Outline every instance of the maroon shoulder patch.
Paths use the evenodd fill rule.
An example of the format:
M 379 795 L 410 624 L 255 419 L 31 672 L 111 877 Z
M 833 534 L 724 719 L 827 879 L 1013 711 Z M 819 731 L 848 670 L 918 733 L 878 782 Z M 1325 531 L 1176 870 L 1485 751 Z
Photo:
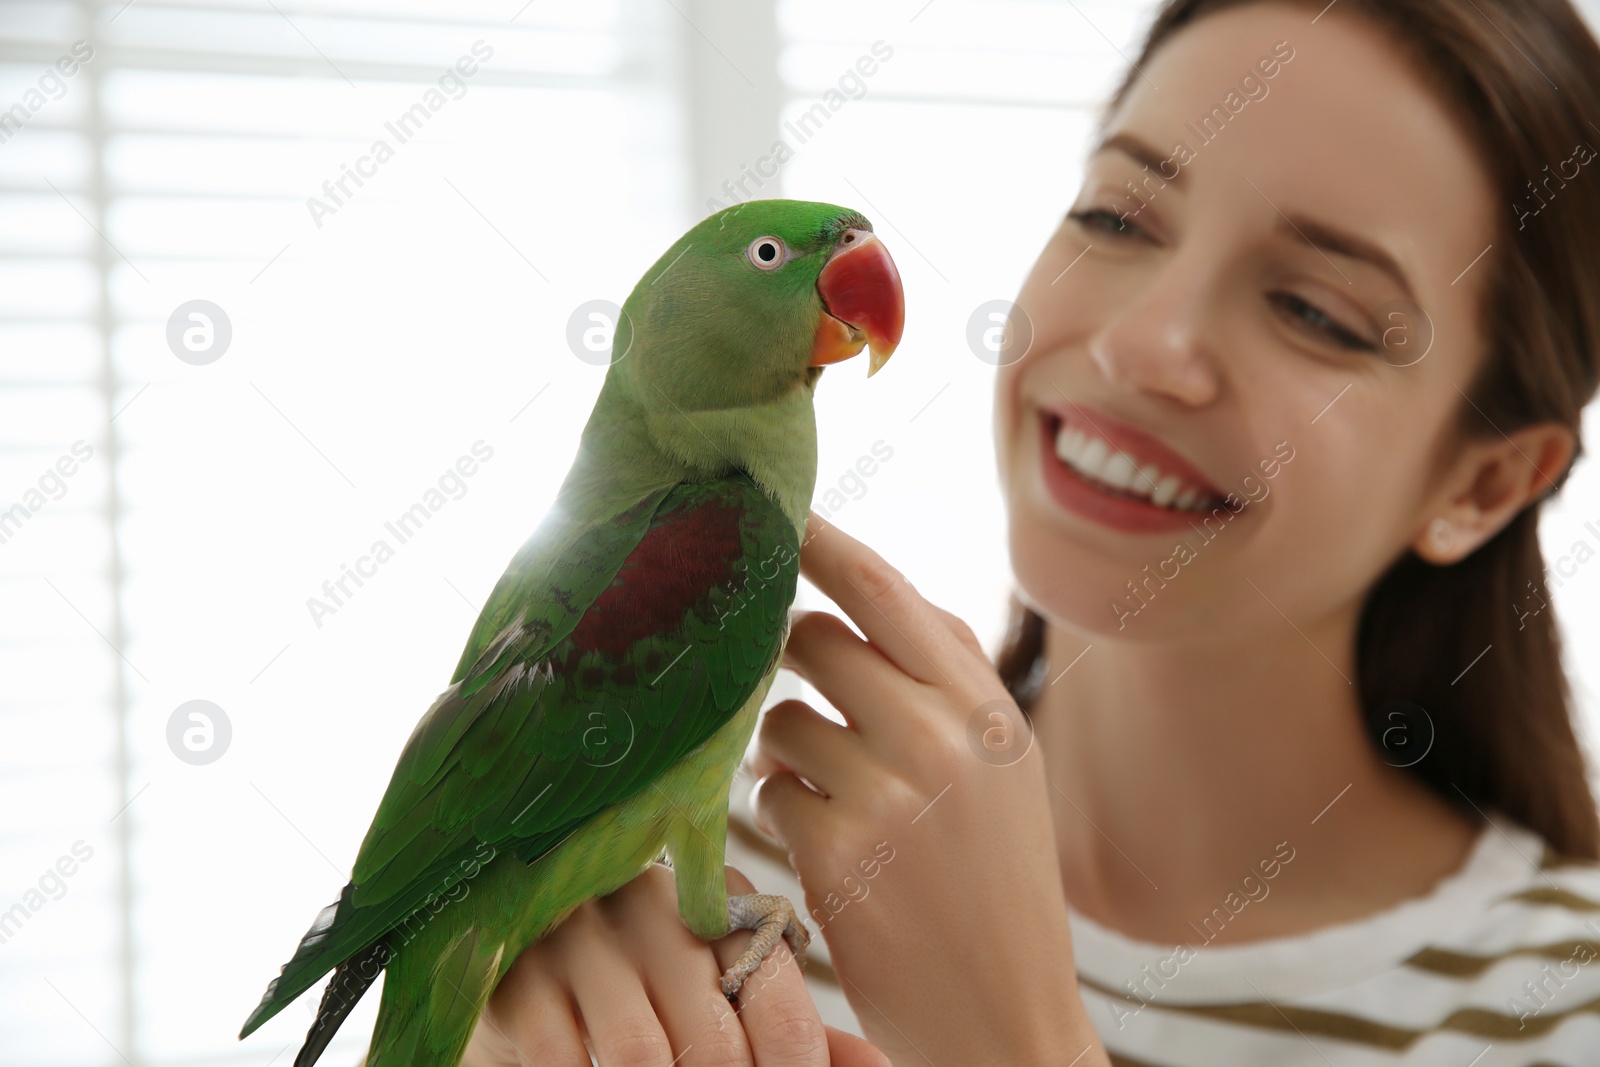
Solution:
M 744 552 L 740 533 L 741 509 L 725 500 L 703 495 L 699 500 L 658 514 L 613 581 L 592 603 L 569 637 L 576 657 L 596 651 L 613 663 L 620 662 L 629 648 L 639 640 L 675 629 L 689 610 L 715 586 L 731 584 L 739 574 L 734 565 Z

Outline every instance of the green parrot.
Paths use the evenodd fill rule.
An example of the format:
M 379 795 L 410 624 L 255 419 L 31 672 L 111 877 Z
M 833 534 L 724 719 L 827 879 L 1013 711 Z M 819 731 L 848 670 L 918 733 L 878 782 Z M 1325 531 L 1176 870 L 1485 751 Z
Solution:
M 905 306 L 897 268 L 864 215 L 837 205 L 761 199 L 724 209 L 697 223 L 656 261 L 627 297 L 614 332 L 612 361 L 554 505 L 502 574 L 473 627 L 450 684 L 419 721 L 403 750 L 338 900 L 322 910 L 240 1031 L 247 1036 L 329 972 L 333 972 L 295 1067 L 311 1067 L 380 970 L 386 972 L 367 1067 L 456 1067 L 489 995 L 522 951 L 559 925 L 577 906 L 628 884 L 665 853 L 674 872 L 681 918 L 696 936 L 710 942 L 738 928 L 756 931 L 747 951 L 721 978 L 730 998 L 783 937 L 803 966 L 808 933 L 786 897 L 727 894 L 724 865 L 730 787 L 781 659 L 817 466 L 814 394 L 824 367 L 870 348 L 869 378 L 886 362 L 901 338 Z

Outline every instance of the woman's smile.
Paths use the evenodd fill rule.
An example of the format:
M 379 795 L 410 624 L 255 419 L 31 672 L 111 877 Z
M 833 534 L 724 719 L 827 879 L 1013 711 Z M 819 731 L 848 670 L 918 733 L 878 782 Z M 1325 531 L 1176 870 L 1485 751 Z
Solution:
M 1221 493 L 1162 445 L 1158 450 L 1145 443 L 1122 443 L 1111 436 L 1107 415 L 1069 415 L 1041 408 L 1036 410 L 1040 482 L 1060 507 L 1112 528 L 1131 533 L 1158 533 L 1185 528 L 1198 517 L 1219 508 L 1233 512 Z

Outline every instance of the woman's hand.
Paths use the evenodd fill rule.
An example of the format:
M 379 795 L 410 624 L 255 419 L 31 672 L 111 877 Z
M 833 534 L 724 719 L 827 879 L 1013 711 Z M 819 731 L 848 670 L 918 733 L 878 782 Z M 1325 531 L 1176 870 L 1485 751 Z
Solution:
M 796 614 L 784 662 L 836 706 L 849 725 L 841 726 L 800 701 L 784 701 L 766 711 L 751 769 L 758 780 L 752 801 L 757 823 L 785 847 L 806 891 L 807 911 L 825 935 L 836 971 L 867 1035 L 897 1064 L 1107 1064 L 1079 996 L 1043 759 L 1022 716 L 972 632 L 961 620 L 924 600 L 900 574 L 868 548 L 812 514 L 801 558 L 802 573 L 849 615 L 868 639 L 863 641 L 840 619 L 823 611 Z
M 888 1060 L 867 1042 L 823 1023 L 786 943 L 781 942 L 740 991 L 737 1011 L 721 993 L 718 979 L 754 936 L 750 930 L 736 931 L 709 945 L 695 937 L 680 920 L 673 872 L 659 863 L 615 893 L 584 904 L 546 938 L 523 951 L 490 998 L 462 1061 L 462 1067 L 586 1067 L 591 1063 L 582 1035 L 586 1029 L 599 1067 L 791 1067 L 888 1067 Z M 737 869 L 725 868 L 729 893 L 754 893 L 752 884 Z

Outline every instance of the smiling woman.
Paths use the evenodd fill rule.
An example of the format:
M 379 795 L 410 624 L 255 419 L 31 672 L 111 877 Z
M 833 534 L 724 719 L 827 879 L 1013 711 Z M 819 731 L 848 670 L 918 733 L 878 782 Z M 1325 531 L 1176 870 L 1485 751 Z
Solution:
M 1575 734 L 1554 614 L 1520 609 L 1525 588 L 1544 579 L 1537 530 L 1540 508 L 1582 454 L 1581 414 L 1600 381 L 1600 183 L 1575 167 L 1534 218 L 1526 201 L 1549 160 L 1588 155 L 1600 109 L 1600 50 L 1566 0 L 1350 0 L 1334 5 L 1234 0 L 1169 0 L 1107 109 L 1082 191 L 1017 298 L 1035 337 L 1029 357 L 1001 370 L 994 420 L 1018 589 L 998 671 L 1033 723 L 1056 784 L 1057 835 L 1084 1001 L 1114 1061 L 1175 1064 L 1317 1062 L 1331 1045 L 1359 1062 L 1600 1063 L 1600 968 L 1573 966 L 1552 981 L 1550 961 L 1599 947 L 1600 823 Z M 1195 547 L 1151 477 L 1137 444 L 1117 469 L 1118 425 L 1141 429 L 1215 482 L 1286 439 L 1300 456 L 1253 518 L 1199 557 L 1124 630 L 1116 608 L 1146 560 Z M 1157 167 L 1188 134 L 1192 101 L 1211 99 L 1274 41 L 1294 48 L 1294 65 L 1274 81 L 1272 106 L 1244 111 L 1178 175 Z M 1300 856 L 1268 904 L 1237 918 L 1216 949 L 1188 921 L 1263 848 L 1286 839 Z M 1432 337 L 1423 358 L 1401 353 L 1389 331 L 1393 307 Z M 1204 947 L 1176 978 L 1148 980 L 1175 945 Z M 1074 410 L 1095 455 L 1053 433 L 1062 407 Z M 1146 521 L 1109 521 L 1113 505 Z
M 796 619 L 785 660 L 844 716 L 843 727 L 795 700 L 774 705 L 760 725 L 751 816 L 783 846 L 765 869 L 792 864 L 812 912 L 880 837 L 896 850 L 862 906 L 825 912 L 828 961 L 865 1034 L 898 1064 L 947 1061 L 1184 1067 L 1249 1064 L 1600 1065 L 1600 820 L 1574 729 L 1554 616 L 1520 605 L 1526 582 L 1542 580 L 1537 517 L 1581 453 L 1580 418 L 1600 379 L 1599 187 L 1579 174 L 1521 231 L 1515 201 L 1549 159 L 1567 159 L 1600 109 L 1600 49 L 1565 0 L 1315 0 L 1167 0 L 1105 113 L 1079 196 L 1025 279 L 1012 316 L 1032 345 L 997 375 L 993 426 L 1017 589 L 1009 638 L 992 668 L 963 624 L 923 600 L 880 558 L 835 530 L 818 530 L 802 550 L 802 572 L 849 615 L 867 640 L 821 611 Z M 1267 106 L 1237 109 L 1175 172 L 1164 147 L 1193 137 L 1192 116 L 1279 44 L 1285 57 Z M 1272 477 L 1271 493 L 1223 494 L 1252 469 Z M 1275 856 L 1270 899 L 1253 873 Z

